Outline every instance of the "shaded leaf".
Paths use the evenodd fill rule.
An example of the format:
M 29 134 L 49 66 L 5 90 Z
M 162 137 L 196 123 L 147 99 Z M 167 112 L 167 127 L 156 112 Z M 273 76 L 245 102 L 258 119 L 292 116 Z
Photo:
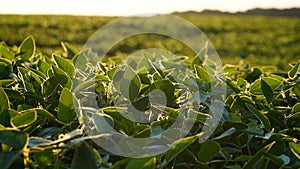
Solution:
M 271 129 L 271 125 L 269 120 L 268 117 L 261 112 L 256 109 L 255 107 L 250 104 L 247 104 L 246 102 L 247 107 L 260 121 L 268 131 Z
M 85 143 L 83 143 L 77 148 L 76 148 L 72 162 L 71 169 L 81 169 L 85 168 L 90 169 L 98 169 L 97 165 L 92 148 Z
M 125 169 L 135 169 L 139 168 L 146 169 L 154 169 L 155 167 L 156 161 L 156 157 L 148 157 L 144 158 L 141 158 L 131 159 L 126 166 Z
M 13 130 L 9 129 L 1 129 L 0 132 L 0 142 L 12 146 L 16 148 L 22 149 L 27 143 L 27 133 L 26 133 L 22 131 Z
M 200 150 L 198 154 L 198 158 L 200 162 L 202 162 L 206 163 L 213 159 L 213 158 L 221 149 L 220 145 L 215 141 L 208 141 L 206 142 L 202 145 Z

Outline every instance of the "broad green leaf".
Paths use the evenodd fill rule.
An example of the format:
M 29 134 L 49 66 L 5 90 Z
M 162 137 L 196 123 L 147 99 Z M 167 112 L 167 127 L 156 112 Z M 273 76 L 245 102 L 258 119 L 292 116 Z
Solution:
M 33 56 L 35 52 L 35 42 L 33 37 L 31 36 L 30 36 L 26 38 L 21 44 L 19 48 L 20 56 L 18 57 L 22 57 L 19 59 L 26 60 L 27 60 Z
M 8 169 L 11 165 L 17 158 L 21 153 L 21 151 L 13 151 L 11 152 L 0 152 L 0 168 L 3 169 Z
M 92 148 L 85 143 L 83 143 L 78 147 L 76 148 L 73 159 L 72 160 L 71 169 L 85 169 L 83 168 L 90 169 L 98 169 L 97 164 L 95 158 L 94 152 L 93 152 Z
M 57 123 L 57 120 L 54 115 L 49 112 L 45 109 L 37 108 L 33 109 L 37 112 L 38 116 L 41 116 L 53 121 L 56 121 Z
M 9 103 L 9 99 L 6 93 L 5 92 L 1 86 L 0 89 L 0 123 L 6 126 L 8 126 L 10 123 L 10 116 L 8 110 L 10 107 Z
M 47 168 L 45 167 L 52 165 L 55 160 L 56 157 L 53 154 L 52 150 L 47 150 L 43 151 L 34 153 L 34 159 L 37 163 L 40 168 Z
M 126 166 L 125 169 L 135 169 L 139 168 L 146 169 L 155 169 L 156 159 L 156 157 L 147 157 L 145 158 L 141 158 L 131 159 Z
M 271 125 L 269 120 L 267 116 L 258 110 L 253 106 L 250 104 L 246 103 L 247 107 L 260 121 L 268 131 L 271 129 Z
M 261 159 L 263 155 L 269 151 L 275 142 L 273 142 L 269 144 L 256 152 L 256 154 L 251 157 L 243 167 L 243 169 L 252 169 L 255 164 Z
M 206 142 L 202 145 L 200 150 L 198 154 L 198 160 L 201 162 L 207 163 L 208 162 L 213 159 L 213 158 L 221 149 L 220 145 L 215 141 L 208 141 Z
M 286 123 L 289 127 L 293 128 L 291 127 L 295 127 L 299 125 L 300 123 L 300 112 L 299 112 L 292 114 L 287 117 L 287 121 Z
M 293 106 L 292 111 L 293 113 L 300 112 L 300 102 L 298 103 L 297 103 Z
M 282 81 L 279 80 L 275 78 L 267 77 L 263 77 L 265 78 L 262 78 L 263 81 L 267 83 L 270 87 L 272 91 L 273 91 L 281 85 Z M 253 94 L 260 95 L 264 94 L 263 93 L 261 86 L 261 80 L 262 79 L 258 79 L 257 80 L 253 82 L 250 86 L 250 92 Z
M 69 122 L 73 121 L 76 115 L 74 108 L 74 106 L 72 94 L 68 88 L 63 88 L 63 89 L 60 96 L 58 107 L 58 114 L 57 112 L 58 119 L 65 123 L 69 123 Z
M 9 78 L 9 76 L 12 71 L 12 65 L 10 63 L 6 63 L 2 61 L 5 59 L 1 58 L 0 59 L 0 79 L 5 79 Z
M 75 69 L 72 63 L 66 59 L 63 58 L 54 54 L 53 57 L 57 66 L 62 70 L 70 76 L 68 77 L 74 78 L 75 74 Z
M 3 47 L 5 46 L 0 45 L 0 53 L 1 55 L 0 56 L 3 55 L 1 56 L 11 61 L 14 59 L 14 53 L 10 51 L 8 47 Z
M 297 75 L 299 68 L 300 64 L 299 66 L 300 62 L 297 62 L 294 66 L 288 73 L 288 75 L 290 79 L 294 79 Z
M 158 102 L 165 103 L 166 100 L 168 104 L 169 103 L 170 103 L 175 99 L 174 96 L 175 88 L 171 81 L 169 80 L 158 80 L 151 84 L 150 88 L 150 92 L 155 90 L 162 91 L 160 92 L 154 92 L 152 96 L 151 96 L 153 101 L 157 100 L 156 101 Z M 160 94 L 164 94 L 164 96 L 162 95 Z
M 4 88 L 0 87 L 0 114 L 2 114 L 2 113 L 10 108 L 9 104 L 9 100 L 7 95 L 3 89 Z
M 273 92 L 271 88 L 268 84 L 268 82 L 267 84 L 263 78 L 261 81 L 261 88 L 263 92 L 263 94 L 265 97 L 268 103 L 271 103 L 273 99 Z
M 26 145 L 28 140 L 27 137 L 28 137 L 26 132 L 8 129 L 1 129 L 0 132 L 0 143 L 3 143 L 12 146 L 16 148 L 21 149 Z
M 210 83 L 208 82 L 212 81 L 212 79 L 208 72 L 206 71 L 208 70 L 206 70 L 202 67 L 198 65 L 194 65 L 195 67 L 196 72 L 198 77 L 204 80 L 204 81 Z
M 113 77 L 113 84 L 116 90 L 122 94 L 123 96 L 131 101 L 134 101 L 137 97 L 139 93 L 141 86 L 141 82 L 139 77 L 134 71 L 131 67 L 126 67 L 125 71 L 120 70 L 116 70 Z
M 40 71 L 46 75 L 48 70 L 52 67 L 48 64 L 48 63 L 41 60 L 39 60 L 37 64 L 37 70 Z
M 19 112 L 19 114 L 11 119 L 11 124 L 13 127 L 20 128 L 28 126 L 35 122 L 37 119 L 37 113 L 34 109 L 30 109 L 28 110 L 24 110 L 26 111 Z
M 58 86 L 59 85 L 55 77 L 51 77 L 53 78 L 50 78 L 44 81 L 42 85 L 42 92 L 43 96 L 47 97 L 53 93 L 55 93 L 56 89 Z
M 76 94 L 84 90 L 86 90 L 90 88 L 95 87 L 96 83 L 94 79 L 93 79 L 86 81 L 77 85 L 74 90 L 75 95 Z
M 297 143 L 290 142 L 289 145 L 291 150 L 298 159 L 300 159 L 300 144 L 295 144 Z
M 178 141 L 174 142 L 170 149 L 166 152 L 165 157 L 167 163 L 168 163 L 184 150 L 190 145 L 198 139 L 203 133 L 199 133 L 199 134 L 192 136 L 191 136 L 177 140 Z
M 72 81 L 70 77 L 62 70 L 61 69 L 54 66 L 52 66 L 52 69 L 54 73 L 54 75 L 59 84 L 62 85 L 62 86 L 67 88 L 70 89 L 72 88 Z

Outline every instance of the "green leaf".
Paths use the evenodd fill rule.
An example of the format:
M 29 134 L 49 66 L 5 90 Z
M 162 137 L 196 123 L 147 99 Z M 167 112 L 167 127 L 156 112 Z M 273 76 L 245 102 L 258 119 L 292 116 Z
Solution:
M 73 121 L 76 115 L 74 108 L 74 106 L 72 94 L 70 90 L 66 88 L 63 88 L 59 101 L 58 108 L 58 114 L 57 112 L 58 119 L 65 123 L 69 123 L 69 122 Z
M 262 78 L 263 81 L 269 85 L 272 91 L 273 91 L 279 87 L 281 85 L 282 81 L 272 77 L 266 77 Z M 250 92 L 253 94 L 259 95 L 263 94 L 263 91 L 261 87 L 261 79 L 257 79 L 257 80 L 253 82 L 250 86 Z
M 27 137 L 28 137 L 26 132 L 8 129 L 1 129 L 0 132 L 0 143 L 3 143 L 12 146 L 16 148 L 21 149 L 26 145 L 28 140 Z
M 30 36 L 26 38 L 21 44 L 19 48 L 20 56 L 22 60 L 27 60 L 33 56 L 35 52 L 35 42 L 33 37 L 31 36 Z
M 292 111 L 292 113 L 300 112 L 300 102 L 298 103 L 297 103 L 293 106 Z
M 267 116 L 261 112 L 256 109 L 255 107 L 250 104 L 246 103 L 247 108 L 255 115 L 264 126 L 266 129 L 266 130 L 270 131 L 271 127 L 270 121 L 269 120 Z
M 195 70 L 196 72 L 198 77 L 204 80 L 204 81 L 210 83 L 208 82 L 212 81 L 212 78 L 206 70 L 202 67 L 198 65 L 193 65 L 195 66 Z
M 265 152 L 266 154 L 271 148 L 275 142 L 273 142 L 269 144 L 256 152 L 256 154 L 252 156 L 252 158 L 247 161 L 243 167 L 243 169 L 252 169 L 255 164 L 261 159 Z
M 8 126 L 10 123 L 10 116 L 8 110 L 10 107 L 9 103 L 9 99 L 6 93 L 5 92 L 1 86 L 0 89 L 0 123 L 6 126 Z
M 287 117 L 287 121 L 286 123 L 289 127 L 293 128 L 291 127 L 295 127 L 299 125 L 300 123 L 300 112 L 299 112 L 292 114 Z
M 265 97 L 268 103 L 271 103 L 273 99 L 273 92 L 271 88 L 266 81 L 262 79 L 261 82 L 261 88 L 263 92 L 263 94 Z
M 202 145 L 200 150 L 198 154 L 198 158 L 200 162 L 202 162 L 206 163 L 213 159 L 213 158 L 221 149 L 220 145 L 215 141 L 208 141 L 206 142 Z
M 46 151 L 38 152 L 34 153 L 34 159 L 37 163 L 40 168 L 46 168 L 46 167 L 51 165 L 51 163 L 52 165 L 55 159 L 55 155 L 54 157 L 52 150 L 44 150 Z
M 240 91 L 239 87 L 235 84 L 232 82 L 233 81 L 227 78 L 226 81 L 227 86 L 231 88 L 235 93 L 239 93 Z
M 299 159 L 300 159 L 300 144 L 296 144 L 296 143 L 291 142 L 290 141 L 289 146 L 294 155 Z
M 62 70 L 61 69 L 54 66 L 52 66 L 52 69 L 54 73 L 54 75 L 59 84 L 62 85 L 62 86 L 67 88 L 70 89 L 72 88 L 72 81 L 70 77 Z
M 5 111 L 9 109 L 10 108 L 9 104 L 9 100 L 8 97 L 2 87 L 0 87 L 0 115 Z
M 1 56 L 11 61 L 14 59 L 14 53 L 9 50 L 10 49 L 1 45 L 0 46 L 0 53 L 1 55 L 0 56 L 3 55 Z
M 63 58 L 54 54 L 53 57 L 57 66 L 62 70 L 70 76 L 68 77 L 74 78 L 75 74 L 75 69 L 72 63 L 66 59 Z
M 294 66 L 288 73 L 288 75 L 290 79 L 294 79 L 297 75 L 298 69 L 299 71 L 300 62 L 297 62 Z
M 173 143 L 173 144 L 170 149 L 166 152 L 165 157 L 167 163 L 168 163 L 184 150 L 190 145 L 198 139 L 203 133 L 202 133 L 192 136 L 180 139 Z
M 51 77 L 53 78 L 50 78 L 44 81 L 42 85 L 42 92 L 43 96 L 47 97 L 56 91 L 56 89 L 58 86 L 59 85 L 55 77 Z
M 71 169 L 85 169 L 83 168 L 90 169 L 98 169 L 94 154 L 94 153 L 91 147 L 86 144 L 87 143 L 83 143 L 77 148 L 76 148 L 72 162 Z
M 67 42 L 63 42 L 61 43 L 63 47 L 65 50 L 66 52 L 67 50 L 68 58 L 70 59 L 74 57 L 78 52 L 74 47 Z
M 144 169 L 154 169 L 155 167 L 156 161 L 156 157 L 148 157 L 144 158 L 141 158 L 131 159 L 126 166 L 125 169 L 135 169 L 139 168 Z
M 150 88 L 150 92 L 156 90 L 163 92 L 164 96 L 159 92 L 153 92 L 153 95 L 150 95 L 152 100 L 158 102 L 156 103 L 162 102 L 160 103 L 164 103 L 164 101 L 167 101 L 167 103 L 171 103 L 175 99 L 174 96 L 175 88 L 171 81 L 169 80 L 158 80 L 151 84 Z
M 37 118 L 37 112 L 33 109 L 27 109 L 29 110 L 24 110 L 26 111 L 19 112 L 19 114 L 11 119 L 11 125 L 14 127 L 19 128 L 26 127 L 35 122 Z
M 11 152 L 0 152 L 0 168 L 3 169 L 8 169 L 11 165 L 17 158 L 20 155 L 21 151 L 13 151 Z

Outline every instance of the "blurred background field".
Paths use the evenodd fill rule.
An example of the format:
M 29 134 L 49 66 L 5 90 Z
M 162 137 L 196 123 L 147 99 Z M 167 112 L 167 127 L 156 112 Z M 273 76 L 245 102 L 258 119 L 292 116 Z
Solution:
M 283 70 L 289 69 L 288 63 L 299 60 L 300 56 L 300 21 L 299 17 L 291 17 L 247 15 L 235 15 L 223 13 L 206 13 L 187 12 L 174 14 L 188 20 L 194 24 L 207 35 L 220 55 L 223 64 L 250 64 L 251 66 L 262 65 L 271 65 Z M 4 41 L 8 46 L 19 45 L 25 37 L 31 35 L 35 38 L 37 46 L 37 50 L 47 55 L 49 55 L 57 50 L 61 50 L 61 42 L 68 42 L 78 50 L 80 49 L 91 35 L 107 23 L 118 17 L 83 16 L 53 15 L 0 15 L 0 41 Z M 167 49 L 178 55 L 186 55 L 191 57 L 195 54 L 183 44 L 171 38 L 155 35 L 140 35 L 126 39 L 115 46 L 107 55 L 112 56 L 123 57 L 137 50 L 152 47 Z

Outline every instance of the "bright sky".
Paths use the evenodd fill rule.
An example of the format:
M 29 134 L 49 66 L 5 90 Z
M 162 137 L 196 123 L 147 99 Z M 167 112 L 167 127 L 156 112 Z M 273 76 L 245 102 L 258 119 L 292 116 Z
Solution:
M 215 9 L 232 12 L 241 11 L 257 7 L 264 8 L 281 8 L 300 7 L 300 0 L 0 0 L 0 13 L 5 14 L 60 14 L 83 15 L 107 15 L 124 16 L 148 13 L 168 13 L 176 11 L 182 11 L 191 10 L 200 11 L 204 9 Z

